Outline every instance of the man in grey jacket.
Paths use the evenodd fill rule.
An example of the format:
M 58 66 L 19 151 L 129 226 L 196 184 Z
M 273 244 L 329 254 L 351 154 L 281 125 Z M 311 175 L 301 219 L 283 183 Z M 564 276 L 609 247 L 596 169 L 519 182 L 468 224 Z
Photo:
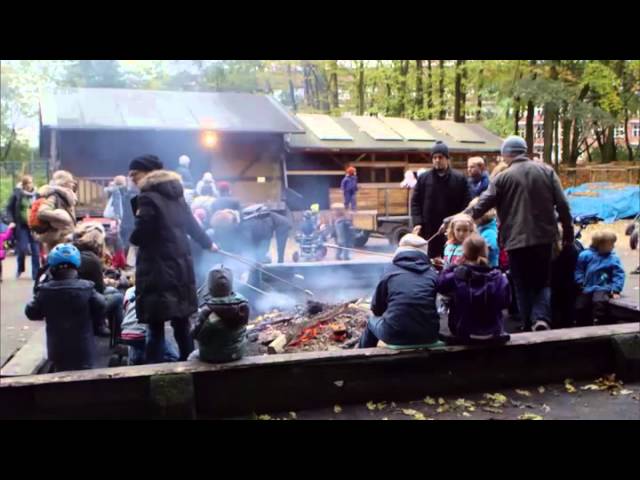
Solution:
M 511 136 L 506 139 L 502 146 L 501 153 L 509 167 L 494 178 L 475 206 L 465 211 L 475 219 L 481 217 L 485 212 L 495 207 L 498 213 L 501 242 L 508 253 L 511 272 L 515 286 L 516 298 L 523 318 L 525 331 L 549 329 L 550 317 L 550 290 L 549 286 L 552 249 L 552 244 L 558 240 L 558 220 L 562 225 L 564 244 L 572 244 L 574 240 L 573 225 L 568 203 L 557 175 L 549 166 L 531 160 L 526 156 L 527 144 L 521 137 Z

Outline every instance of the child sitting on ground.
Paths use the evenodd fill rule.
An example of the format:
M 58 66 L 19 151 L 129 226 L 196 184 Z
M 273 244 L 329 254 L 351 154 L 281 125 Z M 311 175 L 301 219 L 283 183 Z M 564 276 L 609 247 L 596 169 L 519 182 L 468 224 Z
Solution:
M 345 207 L 342 204 L 336 203 L 331 205 L 331 207 L 333 218 L 333 226 L 332 235 L 335 239 L 336 243 L 339 247 L 353 248 L 354 244 L 355 234 L 352 221 L 347 215 Z M 350 251 L 345 249 L 339 248 L 336 254 L 336 260 L 350 260 Z
M 491 209 L 478 219 L 476 221 L 477 230 L 487 244 L 488 250 L 488 256 L 489 266 L 493 268 L 499 268 L 499 259 L 500 249 L 498 243 L 498 228 L 496 218 L 496 209 Z M 473 207 L 479 200 L 478 196 L 470 202 L 469 207 Z
M 454 338 L 448 340 L 454 343 L 478 343 L 495 342 L 502 343 L 508 341 L 510 337 L 504 331 L 503 309 L 508 307 L 510 300 L 510 292 L 507 278 L 502 272 L 490 266 L 487 258 L 488 252 L 487 243 L 480 235 L 474 234 L 465 239 L 463 246 L 463 264 L 452 266 L 441 273 L 438 279 L 438 292 L 451 297 L 452 303 L 449 315 L 449 329 Z
M 199 311 L 196 325 L 191 333 L 198 344 L 199 349 L 195 351 L 189 356 L 189 360 L 200 360 L 212 363 L 219 363 L 239 360 L 244 354 L 246 339 L 246 329 L 249 317 L 249 303 L 242 295 L 233 292 L 233 272 L 222 265 L 218 265 L 209 272 L 208 281 L 209 294 L 205 299 L 205 304 Z
M 50 251 L 47 261 L 52 278 L 38 286 L 33 300 L 25 307 L 25 315 L 31 320 L 45 320 L 48 358 L 52 363 L 55 372 L 70 370 L 90 369 L 94 367 L 95 358 L 95 342 L 93 332 L 94 319 L 104 317 L 105 298 L 95 290 L 93 282 L 78 278 L 78 269 L 81 263 L 80 251 L 72 244 L 59 244 Z
M 625 274 L 619 258 L 613 251 L 617 237 L 614 232 L 605 230 L 595 233 L 592 238 L 590 248 L 579 253 L 575 275 L 575 279 L 581 291 L 576 303 L 576 310 L 577 324 L 583 326 L 588 325 L 610 323 L 608 303 L 610 298 L 619 298 L 624 286 Z
M 3 273 L 2 264 L 6 256 L 5 246 L 4 243 L 10 239 L 14 231 L 15 223 L 10 223 L 7 228 L 4 232 L 0 233 L 0 282 L 2 282 L 2 275 Z

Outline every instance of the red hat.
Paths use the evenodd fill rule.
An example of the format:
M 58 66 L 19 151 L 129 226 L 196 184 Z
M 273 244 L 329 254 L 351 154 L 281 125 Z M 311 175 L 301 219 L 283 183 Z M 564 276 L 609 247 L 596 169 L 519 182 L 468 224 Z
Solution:
M 228 192 L 230 189 L 230 185 L 228 182 L 224 181 L 219 181 L 218 183 L 217 181 L 217 186 L 220 191 L 223 191 Z
M 352 176 L 356 174 L 356 168 L 352 166 L 351 166 L 347 168 L 346 171 L 347 174 Z

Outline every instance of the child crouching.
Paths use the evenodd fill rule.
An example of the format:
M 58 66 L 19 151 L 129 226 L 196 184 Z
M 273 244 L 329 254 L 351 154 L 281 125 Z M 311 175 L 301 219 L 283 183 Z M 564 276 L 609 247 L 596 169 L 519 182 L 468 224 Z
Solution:
M 95 357 L 95 342 L 93 332 L 93 323 L 95 318 L 100 318 L 104 315 L 105 305 L 104 297 L 95 291 L 93 282 L 78 278 L 78 269 L 81 263 L 80 251 L 72 244 L 59 244 L 50 251 L 48 258 L 51 278 L 38 286 L 34 298 L 25 308 L 25 314 L 31 320 L 45 320 L 48 358 L 52 363 L 55 372 L 70 370 L 90 369 L 94 367 Z
M 449 327 L 454 338 L 454 342 L 464 343 L 507 342 L 510 337 L 504 331 L 503 309 L 507 308 L 510 302 L 510 292 L 507 278 L 503 273 L 496 269 L 491 268 L 487 259 L 488 251 L 486 241 L 480 236 L 474 233 L 463 242 L 463 263 L 442 272 L 438 279 L 438 292 L 452 297 L 452 307 L 449 313 Z
M 610 323 L 608 303 L 610 298 L 619 298 L 624 286 L 625 274 L 620 259 L 613 250 L 617 239 L 615 233 L 608 231 L 601 231 L 593 235 L 590 248 L 579 253 L 575 275 L 576 282 L 581 291 L 576 303 L 576 310 L 577 324 L 583 326 L 597 324 Z
M 209 294 L 205 300 L 205 304 L 199 311 L 196 325 L 191 334 L 198 343 L 199 348 L 190 355 L 189 360 L 199 359 L 206 362 L 217 363 L 228 362 L 238 360 L 244 355 L 246 340 L 246 328 L 249 317 L 249 303 L 242 295 L 233 292 L 233 272 L 222 265 L 218 265 L 209 272 L 208 281 Z

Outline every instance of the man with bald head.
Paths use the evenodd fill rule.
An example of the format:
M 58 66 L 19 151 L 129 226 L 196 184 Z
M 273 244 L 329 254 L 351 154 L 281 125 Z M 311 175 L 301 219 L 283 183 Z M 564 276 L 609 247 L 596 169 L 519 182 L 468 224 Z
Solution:
M 475 198 L 481 195 L 489 186 L 489 176 L 486 170 L 484 159 L 481 157 L 470 157 L 467 162 L 468 166 L 467 170 L 469 187 L 470 189 L 472 198 Z

